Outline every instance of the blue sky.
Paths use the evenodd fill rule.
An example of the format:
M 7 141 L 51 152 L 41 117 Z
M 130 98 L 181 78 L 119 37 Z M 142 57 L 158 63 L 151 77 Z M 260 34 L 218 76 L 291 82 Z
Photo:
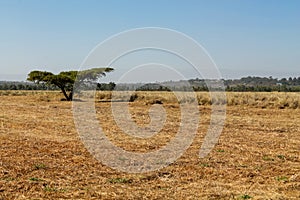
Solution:
M 32 70 L 38 69 L 56 72 L 72 69 L 77 69 L 89 52 L 99 43 L 111 36 L 125 30 L 143 27 L 161 27 L 173 29 L 187 34 L 201 44 L 209 53 L 217 65 L 224 78 L 237 78 L 250 75 L 282 77 L 289 76 L 300 76 L 300 1 L 294 0 L 281 1 L 259 0 L 212 0 L 208 1 L 194 0 L 180 1 L 168 0 L 49 0 L 0 0 L 0 70 L 0 80 L 26 80 L 26 74 Z

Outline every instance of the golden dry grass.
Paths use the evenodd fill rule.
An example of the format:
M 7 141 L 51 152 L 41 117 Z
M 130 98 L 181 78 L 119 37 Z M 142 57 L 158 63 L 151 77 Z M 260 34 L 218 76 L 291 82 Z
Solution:
M 260 108 L 279 108 L 281 109 L 286 108 L 290 108 L 295 109 L 300 108 L 300 93 L 295 93 L 273 92 L 227 92 L 226 95 L 227 96 L 226 100 L 227 106 L 234 106 L 238 105 L 243 106 L 248 106 Z M 140 101 L 148 103 L 152 103 L 156 100 L 160 100 L 166 103 L 177 103 L 177 100 L 175 96 L 172 92 L 146 92 L 138 91 L 138 92 L 131 93 L 136 95 L 136 101 Z M 211 105 L 212 99 L 208 92 L 197 92 L 197 99 L 199 105 Z M 113 97 L 111 92 L 98 92 L 96 96 L 97 100 L 109 100 Z M 129 92 L 114 92 L 115 94 L 114 99 L 124 100 L 128 100 L 128 95 L 125 95 Z M 183 100 L 187 102 L 194 100 L 187 95 L 187 98 Z M 221 101 L 219 103 L 217 98 L 216 104 L 222 104 L 226 102 Z M 183 91 L 182 94 L 186 94 Z
M 60 101 L 61 95 L 57 92 L 34 92 L 18 91 L 12 92 L 0 91 L 1 106 L 0 119 L 0 199 L 245 199 L 249 196 L 253 199 L 300 199 L 300 143 L 299 139 L 300 131 L 299 106 L 289 106 L 299 102 L 299 94 L 286 93 L 228 93 L 227 117 L 224 130 L 216 147 L 206 158 L 199 159 L 198 152 L 210 121 L 209 95 L 199 92 L 198 99 L 205 99 L 200 107 L 201 118 L 199 122 L 200 127 L 193 143 L 180 159 L 169 166 L 158 171 L 141 174 L 128 174 L 113 170 L 94 159 L 85 148 L 79 138 L 73 121 L 71 103 Z M 134 139 L 125 135 L 116 125 L 111 115 L 110 103 L 102 102 L 96 102 L 98 115 L 101 125 L 106 131 L 111 140 L 117 145 L 131 151 L 152 151 L 167 143 L 177 130 L 178 112 L 178 105 L 170 100 L 172 95 L 164 93 L 147 93 L 139 92 L 135 102 L 130 103 L 131 112 L 134 120 L 141 125 L 149 122 L 147 111 L 153 102 L 158 99 L 162 101 L 168 115 L 168 121 L 162 132 L 150 140 Z M 104 95 L 101 100 L 109 99 L 109 94 L 101 92 L 97 95 Z

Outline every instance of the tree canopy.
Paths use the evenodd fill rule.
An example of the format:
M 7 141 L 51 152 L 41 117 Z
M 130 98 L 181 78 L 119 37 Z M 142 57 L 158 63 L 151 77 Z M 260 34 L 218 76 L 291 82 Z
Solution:
M 75 82 L 76 80 L 78 83 L 93 82 L 94 82 L 106 75 L 106 73 L 110 72 L 114 70 L 113 68 L 93 68 L 91 69 L 79 71 L 65 71 L 61 72 L 58 74 L 54 74 L 50 72 L 44 71 L 37 71 L 39 70 L 31 71 L 28 75 L 28 76 L 27 80 L 36 83 L 36 84 L 43 83 L 50 85 L 54 85 L 61 89 L 61 90 L 65 97 L 67 101 L 71 101 L 73 97 L 73 90 Z

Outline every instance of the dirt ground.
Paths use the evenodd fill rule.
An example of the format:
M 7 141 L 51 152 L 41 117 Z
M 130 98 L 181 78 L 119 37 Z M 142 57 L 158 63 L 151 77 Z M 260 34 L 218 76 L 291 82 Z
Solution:
M 58 97 L 45 93 L 31 95 L 0 95 L 0 199 L 300 199 L 300 109 L 257 108 L 239 105 L 227 107 L 227 116 L 224 129 L 217 145 L 207 157 L 200 159 L 198 154 L 210 120 L 210 106 L 200 106 L 201 117 L 199 121 L 199 129 L 192 145 L 177 161 L 158 171 L 138 174 L 132 174 L 116 171 L 98 161 L 87 151 L 79 137 L 75 127 L 72 112 L 72 103 L 60 101 Z M 114 143 L 128 151 L 153 151 L 166 144 L 178 129 L 179 107 L 174 104 L 163 104 L 170 119 L 159 134 L 152 139 L 133 139 L 125 135 L 117 126 L 112 117 L 110 109 L 110 103 L 98 102 L 96 106 L 100 124 Z M 142 102 L 132 102 L 131 107 L 131 112 L 135 121 L 141 125 L 149 122 L 147 111 L 150 106 Z

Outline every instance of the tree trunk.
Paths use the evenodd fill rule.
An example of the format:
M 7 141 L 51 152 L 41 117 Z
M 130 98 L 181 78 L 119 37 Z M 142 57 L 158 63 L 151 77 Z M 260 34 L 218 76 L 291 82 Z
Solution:
M 67 101 L 72 101 L 72 96 L 73 96 L 71 91 L 70 95 L 68 95 L 64 88 L 61 88 L 62 91 Z
M 73 99 L 73 92 L 72 90 L 69 94 L 69 101 L 72 101 Z

